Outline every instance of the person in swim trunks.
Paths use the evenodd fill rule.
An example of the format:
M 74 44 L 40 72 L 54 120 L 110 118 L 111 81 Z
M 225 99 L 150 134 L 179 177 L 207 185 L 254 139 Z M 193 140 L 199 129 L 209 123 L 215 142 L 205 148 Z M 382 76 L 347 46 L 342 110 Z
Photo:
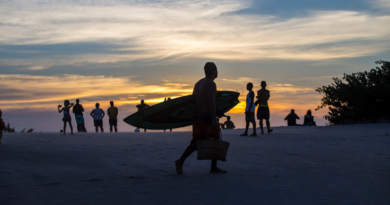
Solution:
M 64 123 L 63 133 L 65 136 L 66 130 L 66 124 L 68 121 L 71 131 L 71 135 L 73 135 L 73 129 L 71 121 L 70 110 L 71 107 L 73 107 L 74 103 L 70 103 L 69 100 L 65 100 L 64 102 L 64 106 L 62 109 L 60 104 L 58 107 L 58 109 L 59 113 L 63 112 L 63 119 L 62 119 Z
M 77 128 L 78 132 L 86 132 L 83 115 L 84 110 L 82 105 L 80 104 L 80 100 L 78 99 L 76 99 L 76 106 L 75 104 L 73 108 L 73 112 L 75 115 L 76 122 L 77 124 Z
M 96 109 L 92 110 L 93 111 L 89 114 L 93 117 L 94 121 L 94 124 L 96 132 L 98 132 L 98 127 L 100 127 L 101 132 L 104 132 L 102 119 L 103 119 L 105 115 L 104 111 L 100 108 L 99 109 L 100 105 L 99 103 L 96 103 Z
M 207 62 L 204 68 L 206 77 L 198 81 L 195 85 L 193 92 L 197 105 L 196 111 L 193 120 L 193 137 L 189 145 L 184 152 L 180 159 L 175 161 L 176 170 L 179 174 L 183 173 L 182 167 L 185 160 L 189 156 L 198 149 L 195 141 L 205 139 L 207 134 L 211 138 L 220 139 L 220 133 L 219 124 L 217 119 L 216 106 L 216 102 L 217 90 L 216 85 L 214 81 L 217 78 L 218 74 L 217 68 L 215 64 L 211 62 Z M 226 173 L 226 171 L 222 170 L 217 167 L 217 160 L 212 160 L 210 173 Z
M 250 123 L 254 124 L 253 125 L 253 134 L 250 136 L 257 136 L 256 131 L 256 123 L 254 115 L 255 109 L 254 99 L 255 95 L 252 89 L 253 89 L 253 85 L 252 83 L 248 83 L 247 86 L 247 90 L 249 91 L 247 95 L 246 102 L 245 116 L 246 120 L 246 129 L 244 133 L 239 136 L 248 136 L 248 131 Z
M 108 108 L 107 113 L 109 117 L 110 132 L 112 133 L 113 129 L 114 126 L 115 132 L 117 132 L 117 124 L 118 108 L 116 107 L 114 107 L 114 102 L 112 101 L 110 101 L 110 106 L 112 106 Z
M 268 131 L 268 133 L 270 133 L 274 130 L 272 129 L 270 129 L 270 123 L 269 119 L 270 117 L 270 113 L 268 103 L 268 101 L 270 97 L 270 91 L 266 89 L 267 84 L 265 83 L 267 82 L 263 81 L 261 83 L 261 89 L 257 91 L 258 96 L 257 97 L 258 100 L 255 103 L 255 105 L 259 105 L 257 112 L 257 117 L 259 120 L 259 122 L 261 130 L 261 134 L 264 134 L 263 127 L 263 118 L 266 122 L 266 124 Z

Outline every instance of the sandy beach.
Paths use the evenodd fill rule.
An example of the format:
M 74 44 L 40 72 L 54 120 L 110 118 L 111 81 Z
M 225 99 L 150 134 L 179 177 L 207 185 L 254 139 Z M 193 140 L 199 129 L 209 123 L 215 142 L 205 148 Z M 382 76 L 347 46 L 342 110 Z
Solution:
M 64 136 L 59 133 L 5 133 L 0 148 L 0 204 L 160 204 L 384 204 L 390 204 L 390 124 L 368 124 L 330 127 L 275 127 L 274 133 L 250 137 L 238 137 L 244 130 L 229 130 L 223 132 L 224 140 L 231 142 L 226 162 L 219 162 L 219 167 L 228 170 L 227 174 L 209 174 L 210 161 L 197 161 L 195 152 L 185 163 L 183 176 L 175 173 L 174 161 L 179 158 L 191 139 L 191 132 L 155 133 L 92 133 L 69 135 Z

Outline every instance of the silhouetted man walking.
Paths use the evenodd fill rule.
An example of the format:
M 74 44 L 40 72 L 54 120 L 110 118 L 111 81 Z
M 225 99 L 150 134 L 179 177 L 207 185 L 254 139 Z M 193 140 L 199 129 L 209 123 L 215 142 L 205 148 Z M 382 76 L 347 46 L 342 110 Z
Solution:
M 84 110 L 82 105 L 80 103 L 79 105 L 80 101 L 79 99 L 76 99 L 76 105 L 74 105 L 73 110 L 73 114 L 74 112 L 75 116 L 77 127 L 78 132 L 86 132 L 85 124 L 84 120 L 83 115 Z
M 248 136 L 248 131 L 250 123 L 254 124 L 253 125 L 253 134 L 250 136 L 257 136 L 256 131 L 256 125 L 254 113 L 255 112 L 255 108 L 254 99 L 255 95 L 252 89 L 253 89 L 253 85 L 252 83 L 248 83 L 247 86 L 247 90 L 249 91 L 247 95 L 246 102 L 245 116 L 246 120 L 246 128 L 245 133 L 244 133 L 239 136 Z
M 219 125 L 216 114 L 216 100 L 217 92 L 216 85 L 214 80 L 218 75 L 217 68 L 215 64 L 211 62 L 207 62 L 204 68 L 206 77 L 198 81 L 194 87 L 193 94 L 196 100 L 197 105 L 195 114 L 193 120 L 193 136 L 192 140 L 190 144 L 186 149 L 180 159 L 175 162 L 176 168 L 177 173 L 183 173 L 182 168 L 184 162 L 186 158 L 192 154 L 197 148 L 196 141 L 199 140 L 205 139 L 207 131 L 210 138 L 219 139 L 220 137 L 219 131 L 220 133 Z M 210 173 L 226 173 L 226 171 L 222 170 L 217 167 L 217 160 L 212 160 L 211 168 Z

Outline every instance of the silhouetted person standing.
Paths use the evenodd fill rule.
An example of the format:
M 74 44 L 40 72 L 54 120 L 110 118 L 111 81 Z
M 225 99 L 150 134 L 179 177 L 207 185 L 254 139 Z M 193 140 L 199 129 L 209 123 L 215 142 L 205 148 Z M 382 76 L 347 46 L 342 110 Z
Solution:
M 274 130 L 270 129 L 270 122 L 269 120 L 270 116 L 270 112 L 268 104 L 268 101 L 270 97 L 270 91 L 266 89 L 266 85 L 267 86 L 265 81 L 262 81 L 261 84 L 261 89 L 257 91 L 258 96 L 257 97 L 258 100 L 256 101 L 255 105 L 259 105 L 257 113 L 257 117 L 259 120 L 259 122 L 261 130 L 261 134 L 264 134 L 263 127 L 263 118 L 266 122 L 266 124 L 268 131 L 268 133 L 270 133 Z
M 64 103 L 64 107 L 60 110 L 61 105 L 58 106 L 58 109 L 59 113 L 63 112 L 63 117 L 62 121 L 64 122 L 64 126 L 63 130 L 64 136 L 66 132 L 66 122 L 68 122 L 71 130 L 71 135 L 73 135 L 73 129 L 71 121 L 70 110 L 70 109 L 74 104 L 75 103 L 70 103 L 69 100 L 65 100 Z M 24 130 L 23 131 L 24 133 Z
M 108 108 L 107 113 L 109 117 L 110 132 L 114 131 L 113 130 L 113 126 L 115 130 L 116 133 L 117 131 L 117 124 L 118 108 L 116 107 L 114 107 L 114 102 L 112 101 L 110 101 L 110 106 L 112 106 Z
M 78 132 L 86 132 L 86 129 L 84 123 L 85 123 L 84 120 L 83 114 L 84 110 L 82 105 L 80 104 L 80 100 L 78 99 L 76 99 L 76 106 L 75 104 L 73 108 L 73 112 L 75 115 L 76 122 L 77 124 L 77 128 Z
M 289 114 L 288 114 L 284 120 L 287 120 L 288 124 L 288 126 L 293 126 L 297 125 L 296 122 L 297 119 L 300 119 L 296 114 L 294 109 L 293 108 Z
M 253 89 L 253 85 L 252 83 L 248 83 L 247 86 L 247 90 L 249 91 L 246 98 L 246 107 L 245 111 L 246 127 L 245 133 L 244 133 L 239 136 L 248 136 L 248 131 L 250 123 L 254 124 L 253 125 L 253 134 L 250 136 L 257 136 L 256 131 L 256 124 L 254 114 L 255 110 L 255 106 L 254 101 L 255 95 L 252 89 Z
M 187 157 L 197 150 L 197 145 L 195 141 L 205 139 L 207 134 L 211 138 L 220 139 L 220 132 L 219 125 L 216 114 L 216 104 L 217 90 L 216 85 L 214 81 L 217 78 L 218 74 L 217 68 L 215 64 L 211 62 L 207 62 L 204 68 L 206 77 L 198 81 L 195 85 L 193 92 L 193 96 L 195 97 L 197 106 L 195 112 L 193 119 L 193 137 L 189 146 L 188 146 L 179 160 L 175 161 L 176 169 L 177 173 L 183 173 L 182 166 Z M 212 160 L 210 173 L 226 173 L 226 171 L 222 170 L 217 167 L 217 160 Z
M 142 103 L 136 106 L 138 110 L 137 112 L 138 112 L 147 108 L 150 107 L 149 105 L 145 103 L 143 99 L 142 98 L 141 102 Z M 144 132 L 146 132 L 146 128 L 144 128 Z M 139 129 L 138 127 L 137 129 Z
M 102 133 L 103 132 L 104 132 L 103 126 L 103 122 L 102 119 L 104 118 L 105 114 L 103 110 L 99 108 L 100 104 L 98 103 L 96 103 L 96 107 L 90 114 L 92 118 L 93 116 L 94 122 L 94 124 L 96 132 L 98 132 L 98 127 L 100 127 Z
M 1 141 L 3 134 L 3 130 L 5 130 L 6 126 L 5 128 L 5 124 L 2 118 L 2 112 L 0 109 L 0 144 L 2 144 Z
M 164 101 L 164 102 L 169 101 L 171 100 L 170 96 L 169 98 L 165 98 Z M 170 132 L 172 132 L 172 129 L 170 129 Z M 164 133 L 166 130 L 167 129 L 164 129 Z

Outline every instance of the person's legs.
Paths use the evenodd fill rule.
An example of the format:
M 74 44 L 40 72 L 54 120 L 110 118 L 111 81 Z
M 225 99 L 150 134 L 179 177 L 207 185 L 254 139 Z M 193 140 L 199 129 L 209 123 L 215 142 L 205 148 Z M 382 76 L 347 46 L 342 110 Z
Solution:
M 101 132 L 103 133 L 104 131 L 102 124 L 100 127 Z
M 71 135 L 73 135 L 73 129 L 71 121 L 68 121 L 71 131 Z
M 146 128 L 144 128 L 144 132 L 146 132 Z
M 64 124 L 63 133 L 65 136 L 66 130 L 66 121 L 64 121 Z
M 98 126 L 95 126 L 96 133 L 98 133 Z
M 263 119 L 259 119 L 260 128 L 261 130 L 261 134 L 264 134 L 263 127 Z
M 115 132 L 116 134 L 118 130 L 117 129 L 117 125 L 114 125 Z
M 188 156 L 190 156 L 193 152 L 197 150 L 197 148 L 196 143 L 191 143 L 186 149 L 183 153 L 180 159 L 175 161 L 176 169 L 177 173 L 181 174 L 182 173 L 183 173 L 182 169 L 184 162 Z
M 256 131 L 256 122 L 252 122 L 253 126 L 253 134 L 250 136 L 257 136 Z
M 250 122 L 246 121 L 246 128 L 244 133 L 239 136 L 248 136 L 247 131 L 248 133 L 249 123 Z
M 272 129 L 270 129 L 270 123 L 269 119 L 266 119 L 266 124 L 268 131 L 268 133 L 270 133 L 274 130 Z
M 110 131 L 112 134 L 113 129 L 113 125 L 110 125 Z

